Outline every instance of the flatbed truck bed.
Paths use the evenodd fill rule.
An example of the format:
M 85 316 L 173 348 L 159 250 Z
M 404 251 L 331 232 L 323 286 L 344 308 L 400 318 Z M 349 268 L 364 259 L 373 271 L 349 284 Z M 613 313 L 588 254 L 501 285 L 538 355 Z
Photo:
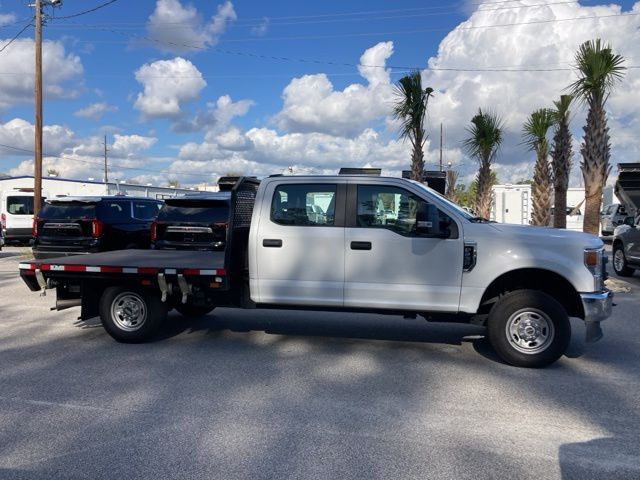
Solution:
M 216 276 L 225 276 L 225 252 L 211 251 L 162 250 L 119 250 L 114 251 L 83 255 L 69 256 L 43 260 L 36 260 L 20 263 L 20 271 L 23 276 L 33 276 L 37 270 L 44 271 L 49 271 L 52 277 L 65 272 L 86 273 L 91 275 L 116 273 L 147 274 L 155 274 L 197 276 L 203 275 Z

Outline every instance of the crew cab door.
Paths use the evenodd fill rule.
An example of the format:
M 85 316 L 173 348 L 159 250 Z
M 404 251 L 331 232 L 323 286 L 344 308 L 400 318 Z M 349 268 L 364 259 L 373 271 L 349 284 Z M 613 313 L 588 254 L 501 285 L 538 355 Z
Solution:
M 463 241 L 461 228 L 454 219 L 436 206 L 404 188 L 387 184 L 358 182 L 349 185 L 346 217 L 345 240 L 345 307 L 353 307 L 427 311 L 457 312 L 459 306 L 463 266 Z
M 252 239 L 255 254 L 250 256 L 251 296 L 257 303 L 333 306 L 343 306 L 344 272 L 344 200 L 347 182 L 303 179 L 296 183 L 289 181 L 280 183 L 273 181 L 266 186 L 258 220 L 258 233 Z

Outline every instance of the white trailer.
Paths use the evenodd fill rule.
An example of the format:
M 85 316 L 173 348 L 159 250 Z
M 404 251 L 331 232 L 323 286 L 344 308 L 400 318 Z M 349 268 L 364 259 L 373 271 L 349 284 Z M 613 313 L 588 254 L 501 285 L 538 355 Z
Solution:
M 531 185 L 525 184 L 516 184 L 518 185 L 505 184 L 492 186 L 492 201 L 491 220 L 501 223 L 517 224 L 526 225 L 530 224 L 532 211 L 532 200 Z M 583 220 L 585 193 L 584 188 L 580 187 L 568 188 L 567 195 L 567 229 L 571 230 L 582 231 L 583 227 Z

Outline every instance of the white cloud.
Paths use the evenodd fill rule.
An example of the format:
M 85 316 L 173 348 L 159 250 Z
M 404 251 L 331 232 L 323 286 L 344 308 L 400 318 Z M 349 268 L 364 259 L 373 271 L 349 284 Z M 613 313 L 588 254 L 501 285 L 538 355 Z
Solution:
M 629 65 L 640 65 L 640 19 L 638 15 L 614 18 L 593 18 L 597 16 L 615 15 L 621 12 L 621 6 L 609 5 L 590 7 L 576 3 L 542 5 L 536 0 L 520 0 L 517 5 L 525 8 L 501 9 L 497 10 L 492 7 L 478 7 L 468 20 L 449 33 L 440 44 L 437 56 L 430 58 L 428 64 L 430 68 L 472 68 L 511 67 L 525 69 L 548 68 L 571 69 L 578 46 L 585 41 L 599 37 L 612 44 L 614 51 L 623 55 Z M 423 85 L 435 87 L 436 95 L 430 105 L 429 112 L 433 133 L 441 121 L 444 123 L 445 139 L 450 146 L 459 145 L 466 136 L 465 128 L 479 107 L 495 109 L 505 120 L 506 134 L 505 148 L 498 161 L 502 166 L 498 169 L 501 182 L 519 181 L 526 172 L 524 165 L 533 165 L 534 157 L 520 144 L 522 124 L 531 112 L 541 107 L 552 107 L 552 101 L 567 92 L 566 88 L 576 77 L 573 71 L 542 72 L 538 71 L 513 73 L 499 72 L 455 72 L 424 70 Z M 640 102 L 640 76 L 638 70 L 627 70 L 623 83 L 616 88 L 608 103 L 608 107 L 615 161 L 631 161 L 632 150 L 620 148 L 625 142 L 621 139 L 629 133 L 633 118 L 638 119 L 637 106 Z M 584 112 L 576 103 L 571 110 L 576 114 L 571 122 L 574 136 L 581 137 L 584 123 Z M 581 20 L 526 24 L 526 23 L 581 17 Z M 498 28 L 479 28 L 483 26 L 515 23 L 522 25 Z M 466 159 L 466 171 L 470 174 L 476 168 L 474 162 Z M 579 149 L 574 149 L 574 172 L 578 170 Z M 636 3 L 632 12 L 640 14 L 640 3 Z
M 198 112 L 192 120 L 186 120 L 186 119 L 178 121 L 172 125 L 172 130 L 176 132 L 185 133 L 204 131 L 211 135 L 215 135 L 228 127 L 233 118 L 244 116 L 255 103 L 251 100 L 247 99 L 241 100 L 234 102 L 229 95 L 223 95 L 214 102 L 208 102 L 206 105 L 206 110 Z
M 343 91 L 336 91 L 331 82 L 325 74 L 307 75 L 292 80 L 283 91 L 283 108 L 275 117 L 276 125 L 285 131 L 302 133 L 317 132 L 340 136 L 352 137 L 357 135 L 373 121 L 390 113 L 393 100 L 393 87 L 390 82 L 389 71 L 384 68 L 380 68 L 393 53 L 393 42 L 381 42 L 365 51 L 360 60 L 359 72 L 368 81 L 368 85 L 356 84 L 349 85 Z
M 2 71 L 6 74 L 0 75 L 0 111 L 17 104 L 33 102 L 34 80 L 33 56 L 34 46 L 33 40 L 25 39 L 19 39 L 12 43 L 2 54 Z M 46 80 L 43 85 L 44 96 L 45 100 L 67 98 L 73 98 L 80 94 L 83 69 L 79 56 L 65 52 L 63 43 L 52 41 L 45 41 L 43 45 L 43 76 Z M 4 44 L 11 39 L 0 39 L 0 44 Z
M 267 33 L 269 26 L 270 22 L 269 18 L 265 17 L 264 17 L 260 23 L 255 26 L 251 28 L 251 34 L 257 36 L 263 36 Z
M 3 26 L 7 25 L 16 21 L 16 17 L 15 14 L 10 13 L 12 14 L 0 14 L 0 27 Z
M 62 177 L 85 179 L 91 177 L 98 178 L 102 176 L 103 156 L 104 152 L 103 137 L 96 136 L 83 138 L 77 138 L 74 132 L 68 128 L 58 125 L 44 125 L 43 130 L 43 171 L 52 168 L 58 170 Z M 124 178 L 131 176 L 131 168 L 148 168 L 151 161 L 144 153 L 156 143 L 158 139 L 134 134 L 126 135 L 115 134 L 113 143 L 109 147 L 110 173 L 113 177 Z M 7 145 L 15 148 L 0 147 L 0 153 L 5 157 L 27 157 L 7 173 L 14 175 L 33 175 L 33 154 L 34 126 L 23 119 L 17 118 L 0 125 L 0 144 Z
M 207 85 L 199 70 L 191 62 L 180 57 L 170 60 L 162 60 L 143 65 L 135 73 L 136 80 L 143 85 L 144 91 L 138 94 L 134 107 L 140 111 L 146 118 L 162 117 L 169 118 L 177 118 L 182 114 L 181 103 L 197 99 L 201 90 Z
M 123 157 L 128 157 L 150 148 L 157 142 L 157 138 L 153 137 L 148 137 L 137 135 L 124 135 L 116 134 L 113 136 L 114 141 L 111 147 L 112 155 Z
M 0 147 L 0 151 L 6 155 L 29 156 L 33 154 L 35 131 L 34 126 L 30 123 L 20 118 L 16 118 L 0 125 L 0 143 L 15 148 Z M 67 128 L 59 125 L 45 125 L 43 128 L 43 152 L 51 154 L 55 154 L 72 145 L 75 141 L 75 137 L 73 132 Z
M 233 127 L 217 135 L 214 140 L 221 149 L 235 151 L 243 151 L 253 147 L 253 144 L 249 138 L 240 131 L 240 129 Z
M 164 51 L 175 53 L 183 53 L 203 49 L 217 44 L 219 38 L 225 31 L 229 24 L 235 21 L 237 17 L 232 3 L 228 1 L 218 6 L 216 14 L 207 22 L 203 20 L 202 16 L 193 5 L 184 5 L 178 0 L 158 0 L 156 6 L 147 23 L 147 32 L 153 39 L 159 41 L 152 44 Z
M 91 119 L 96 120 L 100 120 L 105 113 L 115 112 L 119 109 L 117 107 L 109 105 L 105 102 L 100 102 L 91 104 L 86 107 L 79 110 L 73 114 L 78 117 Z

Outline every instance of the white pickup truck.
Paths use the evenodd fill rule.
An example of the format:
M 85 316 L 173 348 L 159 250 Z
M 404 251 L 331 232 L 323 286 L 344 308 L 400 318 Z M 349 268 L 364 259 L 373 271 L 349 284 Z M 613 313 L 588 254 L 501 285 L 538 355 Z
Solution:
M 82 305 L 81 319 L 99 316 L 107 332 L 120 342 L 145 342 L 155 333 L 172 307 L 187 316 L 204 315 L 217 306 L 248 308 L 279 308 L 308 310 L 361 311 L 423 317 L 430 321 L 466 322 L 486 326 L 491 345 L 504 361 L 522 367 L 541 367 L 556 361 L 566 350 L 571 336 L 569 317 L 579 317 L 586 322 L 587 341 L 601 338 L 600 322 L 611 315 L 613 294 L 604 288 L 605 273 L 603 243 L 595 236 L 563 230 L 499 224 L 476 218 L 424 185 L 399 178 L 356 176 L 273 176 L 260 181 L 244 177 L 233 188 L 225 252 L 203 252 L 183 250 L 126 250 L 19 264 L 22 277 L 33 291 L 56 288 L 58 309 Z

